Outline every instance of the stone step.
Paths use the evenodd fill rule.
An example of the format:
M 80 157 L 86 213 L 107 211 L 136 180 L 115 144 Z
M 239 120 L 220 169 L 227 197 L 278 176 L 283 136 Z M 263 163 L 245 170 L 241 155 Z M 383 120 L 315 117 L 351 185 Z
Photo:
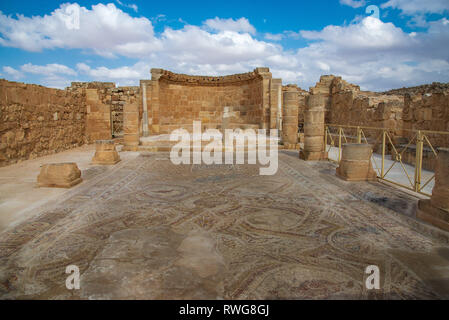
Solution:
M 138 151 L 153 152 L 169 152 L 173 149 L 173 145 L 161 144 L 159 145 L 142 145 L 138 146 Z M 256 151 L 258 150 L 257 145 L 249 147 L 245 145 L 245 147 L 238 147 L 230 148 L 222 147 L 222 152 L 228 152 L 232 150 L 233 152 L 240 151 L 246 152 L 249 151 Z M 201 146 L 201 148 L 197 151 L 204 151 L 207 144 L 205 144 Z M 191 145 L 189 149 L 192 152 L 196 150 L 198 149 L 197 148 L 193 148 Z M 279 150 L 284 149 L 283 145 L 279 145 L 278 148 Z

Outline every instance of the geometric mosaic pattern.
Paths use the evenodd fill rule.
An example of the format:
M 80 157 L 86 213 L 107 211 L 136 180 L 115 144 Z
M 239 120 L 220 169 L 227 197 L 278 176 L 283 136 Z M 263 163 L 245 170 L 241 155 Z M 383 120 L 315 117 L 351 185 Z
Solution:
M 448 248 L 447 235 L 413 220 L 414 198 L 393 188 L 374 182 L 349 183 L 334 177 L 335 165 L 326 162 L 312 163 L 301 162 L 294 153 L 280 152 L 279 169 L 275 176 L 260 176 L 258 165 L 173 165 L 166 154 L 148 154 L 117 164 L 114 169 L 76 187 L 65 200 L 44 210 L 34 218 L 0 234 L 0 298 L 5 299 L 327 299 L 437 299 L 444 298 L 431 284 L 413 271 L 399 256 L 408 253 L 430 253 L 439 248 Z M 365 290 L 365 266 L 378 265 L 381 271 L 381 291 Z M 81 290 L 70 291 L 65 288 L 65 266 L 75 264 L 81 270 Z

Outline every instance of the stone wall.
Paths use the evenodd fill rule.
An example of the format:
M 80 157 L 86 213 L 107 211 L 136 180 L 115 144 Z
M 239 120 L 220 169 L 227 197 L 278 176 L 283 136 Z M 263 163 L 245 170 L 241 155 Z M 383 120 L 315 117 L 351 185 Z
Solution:
M 411 130 L 449 131 L 449 85 L 436 83 L 417 87 L 398 89 L 383 93 L 360 91 L 358 87 L 347 83 L 339 77 L 334 77 L 331 86 L 331 105 L 327 117 L 327 123 L 382 128 L 387 128 L 392 133 L 394 142 L 399 144 L 411 139 L 416 133 Z M 444 147 L 449 147 L 449 135 L 435 134 L 427 134 L 433 146 Z M 374 131 L 367 130 L 370 136 L 374 136 Z
M 119 137 L 123 137 L 123 108 L 126 103 L 136 97 L 140 100 L 140 88 L 136 86 L 120 87 L 116 87 L 115 83 L 109 82 L 72 82 L 71 87 L 66 89 L 71 92 L 85 93 L 87 106 L 86 133 L 86 138 L 89 143 L 93 143 L 97 140 L 105 140 Z
M 169 133 L 178 128 L 183 128 L 191 131 L 193 120 L 200 120 L 204 128 L 224 129 L 229 128 L 271 128 L 271 105 L 270 88 L 271 74 L 267 68 L 259 68 L 249 73 L 218 77 L 194 76 L 173 73 L 162 69 L 152 69 L 152 80 L 142 82 L 146 87 L 146 99 L 148 112 L 149 134 Z
M 0 80 L 0 167 L 20 161 L 58 152 L 82 145 L 87 142 L 85 134 L 86 126 L 86 107 L 85 96 L 83 92 L 53 89 L 40 86 Z
M 449 88 L 446 92 L 424 93 L 420 93 L 413 95 L 406 94 L 405 100 L 403 116 L 404 120 L 404 129 L 413 130 L 449 131 Z M 428 134 L 429 139 L 431 139 L 431 143 L 441 147 L 449 147 L 449 135 Z M 406 131 L 404 135 L 410 138 L 411 132 Z
M 399 95 L 387 94 L 365 91 L 361 91 L 359 86 L 347 82 L 340 77 L 330 75 L 321 77 L 315 88 L 311 88 L 311 92 L 322 95 L 325 100 L 325 122 L 329 124 L 349 126 L 358 126 L 378 128 L 388 128 L 394 144 L 403 136 L 403 121 L 402 116 L 404 105 L 404 97 Z M 373 144 L 375 150 L 381 141 L 380 137 L 381 131 L 377 130 L 364 129 L 364 134 L 369 142 Z M 356 142 L 357 136 L 357 129 L 344 128 L 344 132 L 349 142 Z M 335 127 L 330 130 L 336 132 Z

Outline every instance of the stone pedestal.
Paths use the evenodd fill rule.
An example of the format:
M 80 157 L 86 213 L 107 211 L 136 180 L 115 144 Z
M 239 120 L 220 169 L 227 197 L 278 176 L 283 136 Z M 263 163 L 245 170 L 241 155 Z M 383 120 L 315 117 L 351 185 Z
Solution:
M 324 140 L 325 128 L 324 130 L 325 104 L 324 98 L 320 95 L 309 95 L 307 103 L 307 109 L 304 114 L 304 148 L 301 150 L 299 155 L 301 159 L 308 161 L 327 160 L 328 156 L 327 152 L 325 152 Z
M 286 89 L 283 94 L 284 107 L 283 108 L 283 122 L 282 139 L 285 147 L 289 149 L 295 149 L 298 142 L 298 115 L 299 99 L 298 90 L 297 86 L 293 85 L 288 85 Z
M 51 164 L 46 164 L 42 165 L 40 173 L 37 178 L 37 187 L 48 187 L 65 188 L 69 188 L 76 185 L 82 181 L 81 176 L 81 172 L 77 167 L 76 163 L 55 163 Z
M 115 144 L 113 140 L 97 140 L 96 143 L 96 151 L 93 159 L 92 160 L 92 164 L 109 165 L 113 165 L 117 163 L 121 160 L 117 151 L 116 152 Z
M 342 158 L 339 166 L 336 170 L 336 175 L 341 178 L 348 181 L 377 181 L 377 175 L 372 166 L 371 159 L 372 151 L 372 147 L 367 144 L 347 143 L 349 144 L 343 144 L 342 151 Z
M 430 223 L 442 229 L 449 231 L 449 148 L 439 148 L 435 174 L 435 183 L 430 200 L 420 200 L 418 204 L 417 217 L 422 220 Z

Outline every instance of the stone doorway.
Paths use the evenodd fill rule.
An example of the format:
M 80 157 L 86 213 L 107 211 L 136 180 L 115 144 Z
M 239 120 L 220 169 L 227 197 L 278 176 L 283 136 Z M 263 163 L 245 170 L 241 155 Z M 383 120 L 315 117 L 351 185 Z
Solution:
M 117 100 L 113 101 L 111 101 L 111 125 L 112 137 L 115 138 L 119 137 L 123 137 L 123 111 L 124 101 Z

